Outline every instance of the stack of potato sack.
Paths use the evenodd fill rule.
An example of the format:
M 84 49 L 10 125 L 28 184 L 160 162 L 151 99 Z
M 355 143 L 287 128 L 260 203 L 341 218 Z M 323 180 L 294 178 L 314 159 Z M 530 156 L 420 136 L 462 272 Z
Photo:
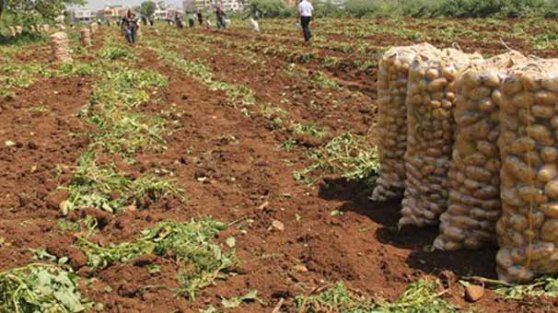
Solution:
M 501 279 L 507 281 L 529 281 L 537 275 L 558 272 L 558 179 L 557 175 L 558 153 L 557 133 L 558 123 L 558 60 L 532 60 L 510 70 L 502 86 L 501 123 L 501 133 L 499 144 L 502 163 L 501 182 L 502 215 L 496 227 L 500 249 L 497 255 L 497 269 Z
M 500 191 L 500 171 L 501 165 L 498 144 L 500 132 L 500 106 L 503 100 L 499 85 L 505 77 L 505 71 L 515 65 L 525 62 L 526 58 L 518 52 L 512 51 L 508 53 L 493 57 L 485 62 L 473 65 L 457 78 L 455 86 L 457 90 L 454 113 L 455 129 L 452 161 L 448 175 L 449 198 L 447 211 L 440 216 L 440 234 L 434 243 L 434 247 L 441 250 L 455 250 L 463 248 L 473 249 L 496 243 L 495 225 L 501 214 Z
M 417 55 L 438 55 L 439 50 L 428 44 L 421 44 L 407 47 L 395 47 L 387 51 L 380 60 L 378 79 L 378 96 L 380 152 L 380 165 L 381 169 L 380 176 L 377 181 L 377 186 L 373 192 L 371 199 L 375 201 L 385 201 L 402 195 L 404 188 L 405 172 L 403 158 L 406 150 L 407 134 L 406 102 L 407 92 L 407 85 L 410 65 Z
M 407 120 L 408 124 L 407 147 L 405 158 L 405 166 L 406 174 L 404 198 L 402 202 L 402 216 L 399 222 L 400 227 L 407 225 L 423 226 L 438 224 L 440 215 L 446 210 L 448 197 L 447 176 L 451 162 L 454 123 L 452 115 L 456 98 L 455 81 L 461 72 L 473 63 L 482 61 L 482 56 L 475 54 L 467 54 L 455 49 L 443 49 L 439 57 L 431 58 L 417 57 L 413 62 L 410 69 L 407 98 Z
M 69 41 L 67 34 L 64 32 L 57 32 L 50 36 L 51 40 L 52 56 L 53 60 L 57 62 L 68 63 L 73 61 L 70 54 Z
M 89 29 L 84 27 L 84 28 L 81 29 L 80 32 L 81 43 L 83 47 L 88 47 L 92 46 L 91 35 L 91 33 Z

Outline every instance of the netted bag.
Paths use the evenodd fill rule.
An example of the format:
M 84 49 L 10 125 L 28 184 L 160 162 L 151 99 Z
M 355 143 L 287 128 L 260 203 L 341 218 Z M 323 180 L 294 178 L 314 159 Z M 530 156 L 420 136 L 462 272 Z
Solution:
M 12 26 L 9 27 L 11 37 L 16 37 L 18 35 L 17 32 L 16 28 Z
M 41 28 L 43 30 L 40 30 L 44 33 L 48 33 L 50 30 L 50 25 L 46 24 L 43 24 Z
M 82 46 L 87 47 L 93 46 L 92 45 L 91 37 L 91 33 L 90 30 L 88 28 L 82 28 L 80 31 L 80 37 Z
M 440 234 L 434 242 L 434 247 L 441 250 L 474 249 L 489 244 L 496 243 L 495 225 L 501 214 L 500 193 L 500 156 L 497 142 L 500 134 L 499 121 L 499 108 L 502 97 L 499 86 L 505 75 L 505 70 L 526 60 L 519 52 L 512 51 L 508 53 L 496 56 L 482 63 L 475 64 L 459 75 L 455 83 L 456 89 L 456 99 L 453 114 L 455 124 L 452 160 L 448 174 L 447 183 L 449 190 L 447 209 L 440 217 Z
M 413 46 L 392 48 L 385 53 L 380 61 L 378 76 L 378 99 L 379 121 L 378 129 L 380 141 L 380 173 L 375 190 L 373 192 L 371 199 L 375 201 L 382 201 L 401 196 L 404 189 L 405 171 L 403 163 L 403 159 L 406 149 L 407 124 L 406 119 L 406 108 L 407 84 L 410 64 L 418 54 L 431 54 L 439 52 L 436 48 L 428 44 L 421 44 Z
M 525 65 L 512 69 L 502 85 L 503 101 L 501 105 L 501 132 L 499 144 L 502 163 L 501 182 L 502 215 L 496 227 L 500 248 L 496 258 L 499 277 L 505 281 L 529 281 L 537 275 L 558 272 L 558 251 L 555 247 L 558 243 L 558 181 L 557 174 L 558 144 L 556 140 L 556 131 L 558 127 L 558 115 L 555 110 L 558 106 L 558 60 L 533 61 Z
M 23 32 L 23 27 L 19 25 L 17 26 L 15 26 L 15 30 L 17 35 L 21 35 Z
M 92 22 L 90 26 L 91 34 L 95 34 L 98 30 L 99 25 L 97 24 L 99 23 L 94 22 L 93 24 Z
M 58 62 L 67 63 L 73 61 L 70 52 L 68 35 L 64 32 L 57 32 L 50 36 L 51 38 L 52 57 L 54 61 Z
M 438 58 L 416 58 L 410 69 L 407 99 L 407 120 L 408 124 L 407 143 L 407 150 L 405 156 L 405 168 L 406 174 L 404 198 L 402 202 L 402 216 L 399 222 L 400 226 L 410 225 L 421 226 L 438 224 L 439 215 L 445 211 L 447 204 L 448 192 L 446 180 L 450 164 L 453 139 L 453 121 L 452 112 L 456 98 L 455 87 L 455 81 L 459 74 L 472 63 L 481 61 L 482 57 L 476 54 L 470 55 L 455 49 L 444 49 Z

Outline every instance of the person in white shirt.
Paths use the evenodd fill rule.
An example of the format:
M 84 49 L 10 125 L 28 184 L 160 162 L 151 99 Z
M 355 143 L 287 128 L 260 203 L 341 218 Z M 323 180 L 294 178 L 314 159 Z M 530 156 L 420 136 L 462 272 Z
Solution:
M 312 19 L 312 16 L 314 9 L 310 1 L 306 0 L 301 0 L 298 6 L 298 10 L 303 31 L 305 41 L 307 44 L 310 40 L 312 36 L 310 29 L 310 23 Z

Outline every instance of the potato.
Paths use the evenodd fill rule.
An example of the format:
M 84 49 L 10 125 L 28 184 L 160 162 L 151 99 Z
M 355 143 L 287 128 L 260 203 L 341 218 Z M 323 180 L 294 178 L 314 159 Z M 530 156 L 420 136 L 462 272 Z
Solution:
M 548 202 L 550 203 L 543 204 L 540 206 L 540 210 L 547 216 L 550 218 L 558 218 L 558 202 Z
M 553 199 L 558 199 L 558 180 L 553 180 L 546 183 L 545 188 L 545 194 L 549 197 Z
M 544 125 L 536 124 L 537 125 L 532 125 L 527 127 L 526 129 L 528 136 L 532 138 L 536 141 L 543 145 L 552 145 L 554 142 L 554 137 L 550 130 L 546 127 Z
M 537 179 L 542 182 L 546 183 L 556 178 L 557 173 L 557 169 L 555 164 L 546 164 L 542 166 L 537 175 Z
M 552 107 L 541 105 L 536 105 L 531 108 L 533 116 L 540 118 L 547 118 L 545 119 L 552 118 L 555 114 L 555 112 L 554 107 Z
M 552 147 L 543 147 L 541 150 L 541 158 L 544 162 L 549 163 L 555 162 L 558 156 L 558 151 L 556 148 Z
M 541 239 L 545 241 L 551 242 L 555 242 L 558 241 L 558 219 L 548 219 L 543 225 L 541 229 Z

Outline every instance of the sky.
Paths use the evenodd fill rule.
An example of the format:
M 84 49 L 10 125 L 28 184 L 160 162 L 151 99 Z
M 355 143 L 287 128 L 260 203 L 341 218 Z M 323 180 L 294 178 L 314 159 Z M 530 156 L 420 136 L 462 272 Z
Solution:
M 87 0 L 87 4 L 86 7 L 94 10 L 98 10 L 103 8 L 106 4 L 117 5 L 137 5 L 144 1 L 145 0 Z M 183 6 L 182 5 L 182 1 L 178 0 L 166 0 L 165 3 L 179 7 Z

